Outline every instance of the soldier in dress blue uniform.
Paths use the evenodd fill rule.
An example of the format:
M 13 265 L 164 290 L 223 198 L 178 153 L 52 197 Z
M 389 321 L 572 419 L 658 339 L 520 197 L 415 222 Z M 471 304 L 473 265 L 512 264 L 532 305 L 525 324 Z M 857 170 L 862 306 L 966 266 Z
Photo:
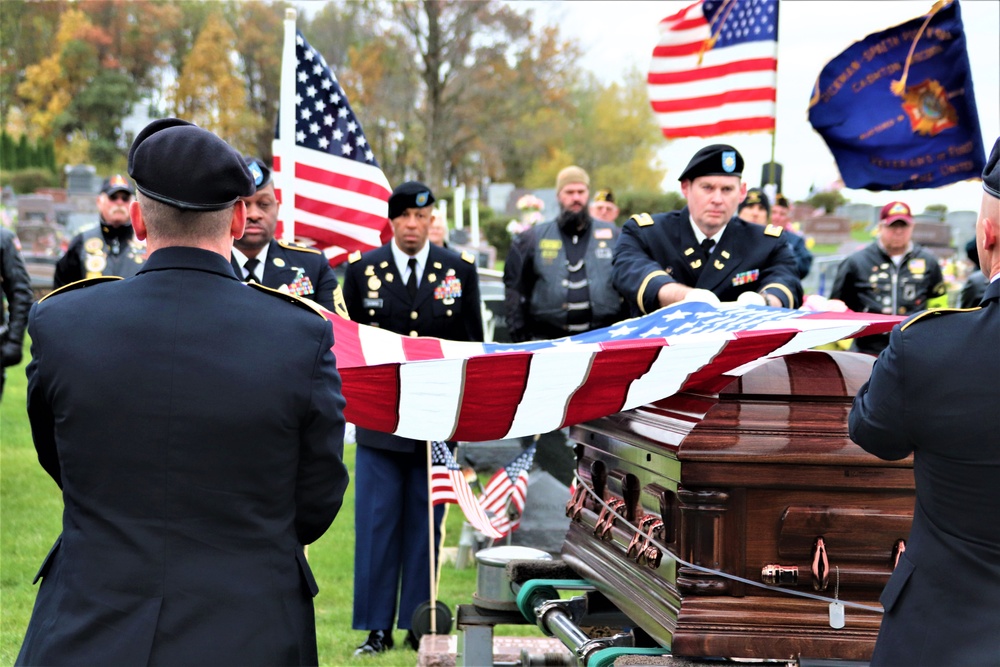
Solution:
M 885 611 L 871 662 L 872 666 L 1000 665 L 1000 614 L 996 613 L 1000 590 L 1000 421 L 1000 268 L 1000 142 L 998 138 L 984 170 L 982 203 L 975 231 L 981 269 L 991 279 L 979 308 L 923 311 L 892 330 L 888 346 L 879 354 L 869 382 L 860 388 L 849 417 L 849 437 L 866 450 L 886 460 L 898 460 L 912 454 L 916 493 L 913 523 L 905 547 L 880 598 Z
M 247 210 L 247 223 L 243 237 L 234 241 L 232 259 L 233 269 L 246 281 L 254 281 L 267 287 L 312 300 L 328 310 L 347 317 L 341 289 L 325 255 L 318 249 L 274 239 L 279 213 L 279 207 L 270 170 L 262 161 L 253 157 L 243 156 L 254 180 L 256 191 L 251 197 L 242 198 Z
M 131 183 L 123 175 L 114 175 L 104 181 L 97 199 L 97 206 L 100 216 L 99 223 L 85 228 L 71 240 L 66 252 L 56 265 L 52 284 L 56 289 L 74 281 L 102 276 L 130 277 L 136 274 L 146 257 L 146 245 L 135 237 L 129 217 L 129 207 L 135 193 Z
M 353 629 L 370 631 L 367 640 L 356 650 L 356 656 L 377 653 L 393 648 L 393 624 L 407 631 L 406 644 L 416 650 L 418 642 L 411 623 L 415 609 L 430 598 L 430 558 L 428 540 L 427 443 L 367 429 L 357 428 L 354 603 Z M 479 285 L 474 256 L 466 252 L 460 254 L 428 242 L 434 196 L 424 184 L 412 181 L 399 185 L 389 198 L 388 206 L 394 237 L 388 244 L 364 254 L 351 254 L 343 283 L 346 303 L 351 320 L 409 336 L 427 336 L 462 341 L 483 341 Z M 434 508 L 438 541 L 443 506 Z
M 39 569 L 40 587 L 17 665 L 318 665 L 313 600 L 317 587 L 302 549 L 325 533 L 341 507 L 349 476 L 342 460 L 345 406 L 333 351 L 332 324 L 308 301 L 240 281 L 229 263 L 232 239 L 242 235 L 246 210 L 240 198 L 254 194 L 253 180 L 239 153 L 215 135 L 180 119 L 155 120 L 136 136 L 127 161 L 140 194 L 129 210 L 137 238 L 146 240 L 151 255 L 137 276 L 77 281 L 33 305 L 29 321 L 32 359 L 28 366 L 27 409 L 39 462 L 61 489 L 64 504 L 62 533 Z
M 736 149 L 727 145 L 710 145 L 697 152 L 680 176 L 682 192 L 687 199 L 687 206 L 679 211 L 653 215 L 645 213 L 634 215 L 625 224 L 614 253 L 613 282 L 635 315 L 645 314 L 684 299 L 695 288 L 713 292 L 720 301 L 734 301 L 743 292 L 757 292 L 769 306 L 795 308 L 801 304 L 802 288 L 796 273 L 795 259 L 783 236 L 783 229 L 775 225 L 757 226 L 735 217 L 737 207 L 747 192 L 741 178 L 743 159 Z

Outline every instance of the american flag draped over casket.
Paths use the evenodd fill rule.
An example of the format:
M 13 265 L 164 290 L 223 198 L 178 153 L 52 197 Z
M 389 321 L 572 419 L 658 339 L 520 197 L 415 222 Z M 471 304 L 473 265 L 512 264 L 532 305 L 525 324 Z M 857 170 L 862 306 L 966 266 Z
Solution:
M 790 354 L 846 338 L 887 332 L 904 318 L 868 313 L 822 313 L 755 306 L 685 302 L 603 329 L 556 340 L 516 344 L 456 342 L 426 337 L 407 337 L 329 315 L 334 329 L 334 348 L 347 402 L 345 417 L 358 426 L 416 439 L 482 441 L 543 433 L 654 402 L 682 391 L 708 385 L 720 376 L 754 361 Z

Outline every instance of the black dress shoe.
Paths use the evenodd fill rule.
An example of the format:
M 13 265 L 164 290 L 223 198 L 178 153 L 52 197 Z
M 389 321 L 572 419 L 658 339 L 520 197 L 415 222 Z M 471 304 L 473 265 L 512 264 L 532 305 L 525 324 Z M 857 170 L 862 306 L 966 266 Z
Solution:
M 420 638 L 411 629 L 407 631 L 406 636 L 404 640 L 404 644 L 406 647 L 415 651 L 419 651 L 420 642 Z
M 372 630 L 364 643 L 355 650 L 354 656 L 374 655 L 389 650 L 393 648 L 393 639 L 391 630 Z

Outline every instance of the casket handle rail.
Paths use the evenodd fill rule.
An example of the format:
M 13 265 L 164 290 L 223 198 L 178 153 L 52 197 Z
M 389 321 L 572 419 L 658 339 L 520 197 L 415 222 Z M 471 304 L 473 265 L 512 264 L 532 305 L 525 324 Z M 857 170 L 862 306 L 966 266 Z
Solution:
M 652 544 L 653 540 L 660 540 L 663 536 L 664 522 L 654 514 L 647 514 L 638 521 L 638 529 L 634 534 L 626 551 L 626 555 L 631 558 L 638 564 L 644 563 L 652 569 L 658 568 L 662 559 L 662 554 L 658 548 Z
M 626 505 L 625 500 L 617 499 L 613 499 L 608 502 L 608 506 L 603 508 L 594 527 L 594 535 L 600 539 L 604 540 L 613 538 L 612 529 L 618 516 L 625 517 Z

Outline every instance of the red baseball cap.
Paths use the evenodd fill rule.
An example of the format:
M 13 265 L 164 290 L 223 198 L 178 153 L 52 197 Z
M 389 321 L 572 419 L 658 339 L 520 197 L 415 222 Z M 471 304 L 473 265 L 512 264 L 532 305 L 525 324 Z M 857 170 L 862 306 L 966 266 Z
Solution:
M 910 207 L 905 203 L 898 201 L 887 203 L 882 209 L 880 215 L 880 223 L 883 225 L 890 225 L 896 221 L 902 221 L 910 225 L 914 224 Z

